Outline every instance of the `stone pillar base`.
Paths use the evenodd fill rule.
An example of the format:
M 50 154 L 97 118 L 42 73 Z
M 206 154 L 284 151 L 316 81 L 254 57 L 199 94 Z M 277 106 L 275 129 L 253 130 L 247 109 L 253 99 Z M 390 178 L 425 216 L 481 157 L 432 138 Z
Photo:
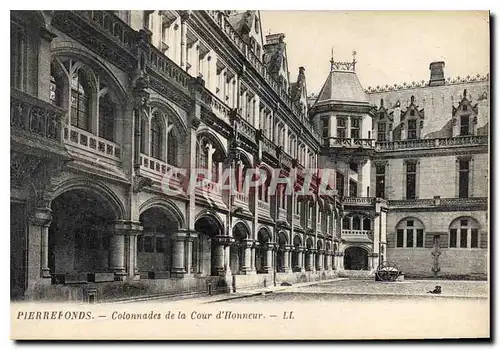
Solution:
M 171 273 L 171 277 L 176 278 L 182 278 L 186 275 L 186 271 L 183 269 L 176 268 L 172 268 Z
M 51 278 L 50 269 L 48 268 L 42 268 L 42 278 Z
M 273 271 L 273 267 L 271 266 L 264 266 L 263 271 L 268 274 L 268 273 L 272 273 Z

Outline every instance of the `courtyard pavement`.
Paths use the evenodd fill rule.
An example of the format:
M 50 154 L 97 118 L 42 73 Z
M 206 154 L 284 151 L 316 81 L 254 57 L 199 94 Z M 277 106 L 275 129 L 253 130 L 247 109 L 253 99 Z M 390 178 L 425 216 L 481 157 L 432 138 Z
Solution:
M 337 299 L 348 299 L 352 300 L 367 299 L 420 299 L 424 298 L 445 299 L 479 299 L 488 300 L 489 286 L 487 281 L 424 280 L 408 280 L 397 282 L 378 282 L 366 279 L 356 279 L 338 278 L 334 280 L 293 284 L 292 286 L 281 286 L 239 291 L 235 293 L 228 293 L 213 295 L 175 296 L 147 298 L 123 301 L 127 303 L 134 302 L 167 303 L 176 302 L 186 302 L 203 304 L 207 303 L 228 302 L 253 302 L 286 300 L 299 301 L 321 301 Z M 442 293 L 438 295 L 426 293 L 438 285 L 442 287 Z

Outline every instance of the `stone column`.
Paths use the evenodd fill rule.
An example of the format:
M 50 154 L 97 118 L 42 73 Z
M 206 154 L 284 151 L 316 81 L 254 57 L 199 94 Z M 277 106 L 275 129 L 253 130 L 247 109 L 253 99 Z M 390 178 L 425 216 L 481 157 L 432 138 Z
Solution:
M 251 248 L 251 271 L 252 273 L 256 273 L 256 268 L 255 264 L 256 254 L 257 242 L 254 242 Z
M 230 273 L 229 262 L 229 246 L 231 242 L 231 237 L 225 236 L 216 236 L 211 239 L 212 248 L 210 253 L 213 254 L 211 261 L 213 265 L 212 267 L 217 273 L 219 275 L 224 276 L 226 267 Z
M 45 278 L 50 278 L 50 271 L 48 265 L 48 232 L 52 219 L 52 212 L 50 208 L 46 207 L 47 208 L 35 208 L 30 224 L 30 232 L 28 240 L 29 241 L 28 262 L 28 277 L 30 280 L 30 272 L 32 272 L 29 267 L 38 265 L 37 260 L 39 261 L 39 271 L 37 268 L 37 272 L 32 274 L 33 280 L 40 277 Z M 35 258 L 35 256 L 39 256 L 39 258 Z
M 274 244 L 272 243 L 268 243 L 266 246 L 266 256 L 264 270 L 267 273 L 269 273 L 273 271 L 273 254 Z
M 304 272 L 305 271 L 304 254 L 304 248 L 300 247 L 298 250 L 298 267 L 300 272 Z
M 142 227 L 140 222 L 127 221 L 120 221 L 115 223 L 114 230 L 114 234 L 123 237 L 124 253 L 124 259 L 125 273 L 129 278 L 134 279 L 139 279 L 139 274 L 137 264 L 137 235 L 142 231 Z M 110 243 L 110 255 L 111 253 L 111 245 Z M 110 265 L 111 269 L 113 267 Z
M 322 250 L 318 250 L 317 252 L 317 256 L 316 258 L 318 263 L 317 265 L 317 269 L 320 271 L 324 270 L 323 269 L 323 257 L 324 251 Z
M 197 232 L 195 231 L 191 231 L 190 230 L 188 239 L 186 243 L 187 243 L 186 250 L 186 260 L 185 264 L 186 268 L 186 272 L 187 274 L 191 274 L 194 272 L 195 268 L 193 265 L 193 256 L 194 244 L 195 240 L 197 237 Z
M 172 263 L 171 274 L 173 277 L 177 277 L 182 278 L 186 273 L 186 243 L 189 239 L 189 230 L 182 229 L 172 234 L 173 251 L 172 252 Z
M 287 273 L 291 272 L 290 258 L 291 256 L 290 252 L 293 247 L 293 246 L 286 245 L 284 248 L 284 272 Z
M 254 244 L 253 240 L 245 240 L 243 243 L 244 251 L 242 260 L 243 264 L 240 268 L 241 273 L 245 274 L 249 274 L 252 270 L 252 248 Z
M 329 251 L 325 251 L 324 256 L 324 270 L 330 270 L 331 266 L 330 267 L 331 257 L 331 252 Z

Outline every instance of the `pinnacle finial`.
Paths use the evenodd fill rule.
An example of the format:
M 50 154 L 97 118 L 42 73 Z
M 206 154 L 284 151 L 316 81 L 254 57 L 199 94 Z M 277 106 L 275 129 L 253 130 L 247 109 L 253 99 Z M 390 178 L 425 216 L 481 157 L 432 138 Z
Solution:
M 330 61 L 331 67 L 331 71 L 335 70 L 334 69 L 334 60 L 333 56 L 334 52 L 333 50 L 333 46 L 332 45 L 331 52 L 331 57 Z
M 355 70 L 355 66 L 357 62 L 356 59 L 357 52 L 354 49 L 352 52 L 353 59 L 352 63 L 353 69 L 354 72 Z

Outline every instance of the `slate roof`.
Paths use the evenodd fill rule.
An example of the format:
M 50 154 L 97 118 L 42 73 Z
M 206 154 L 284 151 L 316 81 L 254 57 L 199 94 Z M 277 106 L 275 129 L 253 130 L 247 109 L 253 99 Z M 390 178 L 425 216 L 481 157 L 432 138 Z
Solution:
M 367 97 L 355 72 L 349 71 L 332 70 L 329 74 L 319 94 L 315 104 L 319 104 L 328 102 L 332 102 L 356 104 L 368 105 L 369 103 Z

